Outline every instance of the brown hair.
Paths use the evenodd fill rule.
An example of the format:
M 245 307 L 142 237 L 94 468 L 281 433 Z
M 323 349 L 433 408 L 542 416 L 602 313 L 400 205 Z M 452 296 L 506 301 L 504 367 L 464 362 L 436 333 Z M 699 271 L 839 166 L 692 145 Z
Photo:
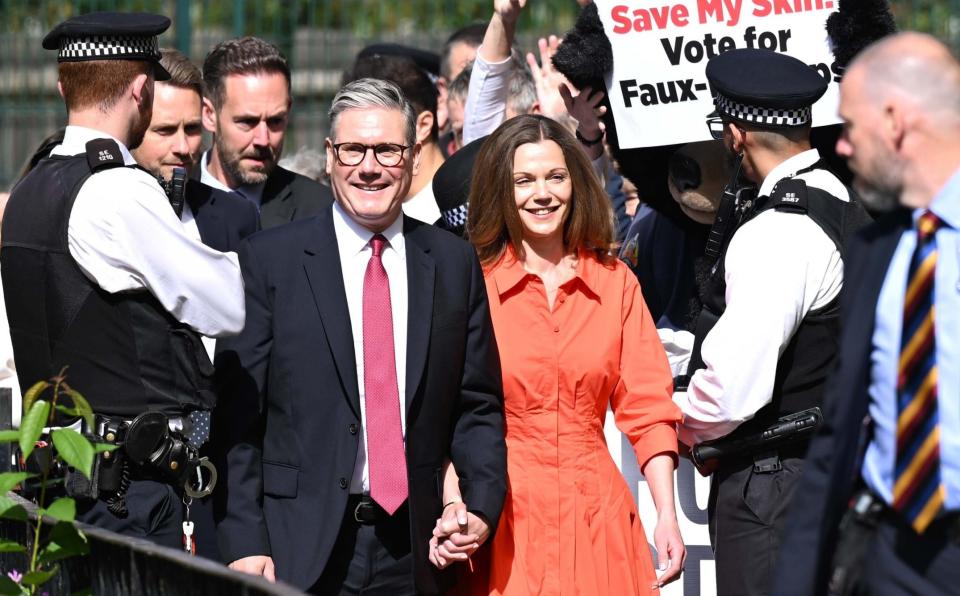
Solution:
M 62 62 L 58 65 L 59 79 L 65 102 L 68 111 L 85 109 L 96 107 L 105 112 L 111 109 L 122 96 L 133 80 L 140 74 L 152 74 L 152 66 L 149 62 L 137 60 L 96 60 L 94 61 Z
M 505 122 L 486 139 L 478 154 L 473 173 L 469 198 L 467 232 L 484 266 L 492 264 L 502 256 L 507 246 L 511 246 L 519 259 L 525 258 L 522 246 L 523 226 L 516 207 L 513 177 L 514 154 L 520 145 L 548 140 L 556 142 L 561 148 L 572 183 L 572 197 L 563 228 L 563 242 L 567 250 L 584 249 L 593 251 L 601 262 L 608 263 L 613 260 L 614 236 L 612 209 L 590 161 L 573 135 L 557 122 L 540 115 L 520 115 Z
M 205 58 L 203 66 L 204 97 L 210 100 L 217 111 L 221 109 L 225 100 L 225 80 L 227 76 L 234 75 L 269 74 L 278 73 L 285 77 L 289 94 L 291 79 L 290 70 L 286 59 L 276 46 L 262 39 L 254 37 L 243 37 L 222 42 L 216 45 Z
M 160 63 L 170 74 L 170 79 L 162 82 L 179 88 L 188 89 L 194 91 L 201 96 L 203 95 L 203 81 L 200 69 L 194 64 L 182 53 L 174 49 L 162 49 Z

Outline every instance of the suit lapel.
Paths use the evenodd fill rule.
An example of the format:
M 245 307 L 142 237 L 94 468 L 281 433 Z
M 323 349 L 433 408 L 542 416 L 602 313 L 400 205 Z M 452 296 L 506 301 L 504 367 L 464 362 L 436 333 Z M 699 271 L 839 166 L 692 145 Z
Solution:
M 408 285 L 408 312 L 406 370 L 406 405 L 408 413 L 411 407 L 422 377 L 428 352 L 434 305 L 434 288 L 436 263 L 429 253 L 431 247 L 421 245 L 414 226 L 410 226 L 410 220 L 404 216 L 404 221 Z
M 295 220 L 296 212 L 295 201 L 289 200 L 292 193 L 291 186 L 294 178 L 291 173 L 278 166 L 267 179 L 262 196 L 261 209 L 261 221 L 264 228 L 270 227 Z
M 337 369 L 341 385 L 356 416 L 360 418 L 360 409 L 356 361 L 353 344 L 353 338 L 335 231 L 333 225 L 331 208 L 327 208 L 318 215 L 316 221 L 319 229 L 305 249 L 303 264 L 314 300 L 323 325 L 329 348 Z
M 216 199 L 215 193 L 208 187 L 198 183 L 188 183 L 187 189 L 195 188 L 195 192 L 188 192 L 188 197 L 203 243 L 218 250 L 224 251 L 229 244 L 226 227 L 223 223 L 221 209 Z

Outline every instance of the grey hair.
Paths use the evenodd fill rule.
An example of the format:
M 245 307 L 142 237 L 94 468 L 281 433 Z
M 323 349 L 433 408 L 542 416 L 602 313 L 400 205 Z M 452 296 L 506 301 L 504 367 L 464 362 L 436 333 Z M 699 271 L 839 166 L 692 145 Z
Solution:
M 325 182 L 325 176 L 326 156 L 324 152 L 309 147 L 303 146 L 298 151 L 291 155 L 282 158 L 278 163 L 279 166 L 307 177 L 318 182 Z
M 514 60 L 513 66 L 509 75 L 507 105 L 515 115 L 529 114 L 538 100 L 536 85 L 529 67 L 525 64 Z
M 329 113 L 331 138 L 336 138 L 338 121 L 341 114 L 349 110 L 359 110 L 381 108 L 401 111 L 405 126 L 405 142 L 412 147 L 416 142 L 416 115 L 411 103 L 407 100 L 398 86 L 386 80 L 370 78 L 362 78 L 353 81 L 343 86 L 334 98 Z

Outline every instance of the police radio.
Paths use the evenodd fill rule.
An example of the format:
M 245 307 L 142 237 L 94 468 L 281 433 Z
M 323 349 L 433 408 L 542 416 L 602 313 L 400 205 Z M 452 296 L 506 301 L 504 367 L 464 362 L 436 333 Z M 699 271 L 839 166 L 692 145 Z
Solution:
M 181 167 L 173 167 L 171 178 L 168 180 L 158 175 L 158 180 L 161 186 L 167 195 L 173 209 L 179 219 L 182 215 L 185 197 L 185 190 L 187 175 L 186 169 Z
M 705 249 L 705 255 L 712 261 L 719 258 L 727 241 L 734 231 L 748 201 L 752 202 L 754 187 L 750 186 L 743 186 L 740 182 L 743 154 L 736 156 L 735 166 L 730 180 L 724 189 L 723 194 L 716 213 L 715 220 L 710 230 Z

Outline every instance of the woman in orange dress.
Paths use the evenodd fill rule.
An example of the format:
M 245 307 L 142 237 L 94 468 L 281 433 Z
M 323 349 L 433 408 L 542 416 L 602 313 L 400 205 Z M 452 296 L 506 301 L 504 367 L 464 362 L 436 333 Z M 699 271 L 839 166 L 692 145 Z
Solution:
M 489 137 L 478 155 L 470 194 L 468 232 L 483 265 L 503 374 L 509 485 L 503 513 L 490 545 L 473 556 L 473 573 L 464 573 L 458 592 L 515 595 L 542 594 L 624 595 L 657 593 L 660 585 L 679 576 L 685 554 L 676 519 L 673 486 L 680 412 L 671 400 L 672 380 L 667 361 L 635 276 L 611 255 L 613 234 L 610 204 L 577 140 L 559 124 L 541 116 L 520 116 L 506 122 Z M 630 438 L 658 512 L 655 540 L 662 572 L 658 577 L 631 492 L 608 452 L 603 430 L 607 407 L 612 408 L 618 428 Z

